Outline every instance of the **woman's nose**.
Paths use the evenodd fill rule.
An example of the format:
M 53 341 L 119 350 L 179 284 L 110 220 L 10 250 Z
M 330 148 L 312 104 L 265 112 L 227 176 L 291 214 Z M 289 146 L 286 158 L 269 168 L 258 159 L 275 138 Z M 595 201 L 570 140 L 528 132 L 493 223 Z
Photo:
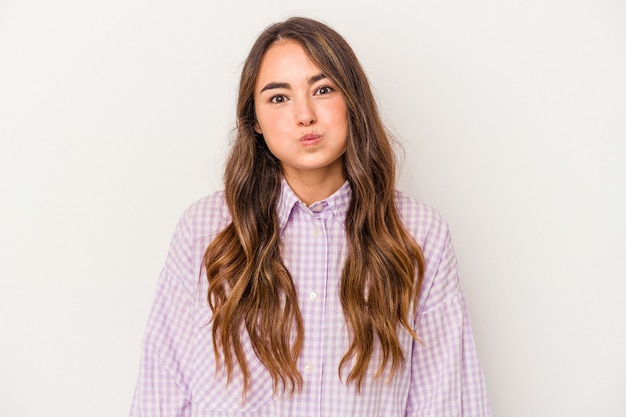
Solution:
M 313 108 L 312 103 L 310 103 L 310 99 L 302 99 L 297 103 L 295 112 L 296 112 L 295 116 L 298 125 L 303 126 L 308 126 L 314 124 L 316 121 L 316 117 L 315 112 Z

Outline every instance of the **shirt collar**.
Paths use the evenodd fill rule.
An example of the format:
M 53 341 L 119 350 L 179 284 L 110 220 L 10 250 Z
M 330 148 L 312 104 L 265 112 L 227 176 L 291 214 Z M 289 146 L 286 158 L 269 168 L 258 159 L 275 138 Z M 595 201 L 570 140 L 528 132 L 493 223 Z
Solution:
M 343 223 L 351 200 L 352 190 L 347 180 L 338 190 L 324 200 L 314 203 L 312 206 L 323 204 L 325 210 L 330 210 L 336 219 Z M 288 221 L 295 206 L 298 205 L 308 210 L 305 205 L 296 195 L 283 177 L 281 181 L 281 194 L 277 203 L 277 213 L 280 231 L 282 231 Z

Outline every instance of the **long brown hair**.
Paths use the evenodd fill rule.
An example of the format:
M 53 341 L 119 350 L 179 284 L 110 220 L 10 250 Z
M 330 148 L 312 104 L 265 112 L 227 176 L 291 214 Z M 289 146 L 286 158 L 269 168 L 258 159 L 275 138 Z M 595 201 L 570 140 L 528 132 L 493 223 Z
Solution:
M 421 249 L 404 228 L 395 205 L 395 161 L 391 137 L 383 125 L 365 73 L 351 48 L 339 34 L 324 24 L 307 18 L 294 17 L 270 26 L 256 40 L 244 64 L 240 81 L 237 111 L 237 132 L 225 170 L 225 198 L 233 220 L 207 247 L 203 260 L 209 284 L 208 302 L 213 312 L 212 323 L 213 345 L 218 364 L 223 359 L 230 380 L 236 362 L 242 371 L 244 382 L 244 396 L 250 382 L 250 375 L 241 339 L 242 329 L 246 332 L 256 355 L 270 373 L 276 391 L 280 385 L 286 389 L 300 389 L 303 381 L 296 365 L 303 343 L 304 328 L 294 284 L 281 256 L 281 243 L 275 205 L 281 191 L 281 163 L 268 149 L 262 135 L 255 133 L 254 89 L 262 58 L 269 47 L 279 40 L 289 39 L 299 43 L 310 58 L 344 95 L 348 110 L 349 130 L 344 162 L 344 173 L 352 189 L 352 196 L 345 223 L 348 252 L 341 279 L 340 298 L 351 338 L 349 348 L 338 367 L 339 375 L 350 362 L 354 363 L 346 378 L 360 389 L 373 354 L 376 337 L 382 349 L 376 377 L 389 365 L 393 374 L 405 359 L 397 334 L 401 327 L 417 338 L 411 326 L 411 305 L 415 308 L 423 275 L 424 263 Z

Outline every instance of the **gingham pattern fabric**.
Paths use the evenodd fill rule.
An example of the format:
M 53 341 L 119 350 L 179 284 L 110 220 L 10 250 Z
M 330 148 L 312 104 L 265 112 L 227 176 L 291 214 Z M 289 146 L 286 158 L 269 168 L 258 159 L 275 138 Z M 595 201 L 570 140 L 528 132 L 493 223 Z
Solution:
M 204 251 L 211 239 L 231 221 L 221 191 L 190 205 L 177 226 L 159 282 L 144 339 L 139 376 L 131 410 L 130 417 L 183 417 L 268 416 L 300 417 L 401 416 L 442 417 L 447 416 L 482 417 L 491 415 L 483 377 L 475 349 L 465 300 L 459 284 L 454 253 L 446 224 L 433 209 L 398 192 L 396 202 L 406 227 L 422 248 L 426 259 L 426 270 L 414 325 L 421 342 L 415 342 L 405 330 L 398 333 L 407 359 L 391 380 L 387 375 L 374 380 L 377 363 L 375 359 L 359 393 L 339 375 L 338 364 L 348 348 L 349 335 L 339 300 L 339 283 L 346 252 L 344 222 L 352 191 L 347 182 L 331 196 L 308 207 L 301 202 L 283 179 L 282 194 L 277 206 L 285 261 L 296 286 L 305 329 L 304 346 L 297 365 L 304 379 L 303 389 L 293 394 L 273 392 L 271 378 L 244 339 L 252 381 L 246 399 L 242 401 L 242 377 L 236 373 L 228 386 L 224 372 L 216 372 L 210 325 L 211 312 L 206 301 L 207 283 L 201 265 Z

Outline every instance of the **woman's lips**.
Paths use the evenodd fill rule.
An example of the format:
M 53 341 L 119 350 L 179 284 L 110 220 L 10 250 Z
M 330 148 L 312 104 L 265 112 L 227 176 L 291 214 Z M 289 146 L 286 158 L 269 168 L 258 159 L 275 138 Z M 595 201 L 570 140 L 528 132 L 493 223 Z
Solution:
M 317 134 L 308 134 L 301 137 L 300 140 L 301 143 L 306 146 L 311 146 L 315 145 L 320 142 L 321 138 L 321 135 Z

